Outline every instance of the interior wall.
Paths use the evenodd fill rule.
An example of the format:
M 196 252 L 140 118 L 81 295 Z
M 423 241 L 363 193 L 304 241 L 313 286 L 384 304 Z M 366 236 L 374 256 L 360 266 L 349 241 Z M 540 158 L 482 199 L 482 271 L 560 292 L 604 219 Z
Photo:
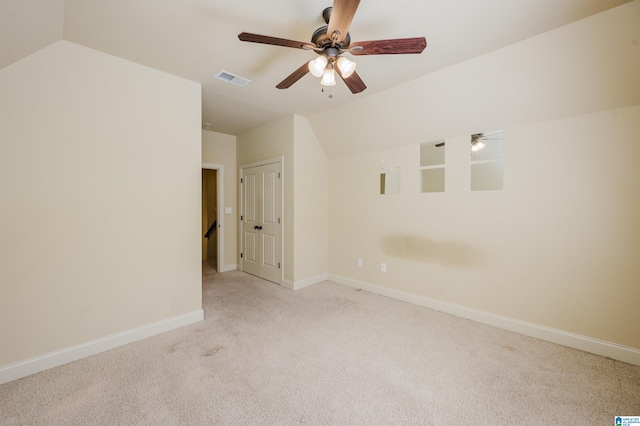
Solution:
M 219 214 L 224 214 L 224 225 L 225 229 L 224 236 L 224 271 L 235 270 L 238 264 L 237 257 L 238 248 L 237 241 L 238 235 L 237 231 L 238 221 L 237 183 L 236 138 L 235 136 L 212 131 L 202 130 L 202 162 L 220 164 L 224 165 L 224 206 L 218 206 Z M 233 213 L 229 214 L 224 213 L 224 207 L 231 207 Z
M 0 69 L 37 51 L 63 38 L 64 11 L 65 7 L 64 0 L 44 0 L 37 1 L 3 0 L 0 4 L 0 40 L 4 40 L 0 52 Z M 19 39 L 19 43 L 12 42 Z
M 276 157 L 283 157 L 283 216 L 283 239 L 284 251 L 282 255 L 283 271 L 283 285 L 291 287 L 294 280 L 294 155 L 294 116 L 288 116 L 249 131 L 237 136 L 237 160 L 238 166 Z
M 62 40 L 0 70 L 0 342 L 0 365 L 10 364 L 139 327 L 201 310 L 200 207 L 201 136 L 200 131 L 200 85 Z
M 637 163 L 640 153 L 640 106 L 505 129 L 504 190 L 470 192 L 469 137 L 446 138 L 446 177 L 444 193 L 419 193 L 419 145 L 394 149 L 401 176 L 401 194 L 379 195 L 380 160 L 386 153 L 378 151 L 330 160 L 329 257 L 331 274 L 393 289 L 635 348 L 640 348 L 640 313 L 635 307 L 640 297 L 640 267 L 636 259 L 640 250 L 640 193 L 637 188 L 640 172 Z M 357 258 L 364 259 L 364 268 L 357 267 Z M 380 270 L 381 262 L 387 263 L 387 273 Z
M 328 161 L 326 156 L 307 120 L 303 117 L 295 115 L 294 120 L 294 209 L 295 213 L 294 234 L 294 244 L 296 255 L 294 270 L 294 288 L 306 282 L 314 283 L 318 280 L 326 279 L 328 267 Z

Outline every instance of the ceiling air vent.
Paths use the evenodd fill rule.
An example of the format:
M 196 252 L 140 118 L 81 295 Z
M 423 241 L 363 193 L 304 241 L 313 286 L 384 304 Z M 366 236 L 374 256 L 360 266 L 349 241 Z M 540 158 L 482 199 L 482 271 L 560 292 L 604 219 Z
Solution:
M 216 76 L 216 78 L 229 83 L 236 85 L 240 87 L 244 87 L 252 81 L 223 70 L 220 70 Z

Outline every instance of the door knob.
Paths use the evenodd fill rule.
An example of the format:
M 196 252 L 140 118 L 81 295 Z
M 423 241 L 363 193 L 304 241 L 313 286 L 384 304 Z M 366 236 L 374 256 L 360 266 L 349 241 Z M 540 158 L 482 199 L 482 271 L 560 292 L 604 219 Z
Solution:
M 255 228 L 253 229 L 260 230 L 262 229 L 262 226 L 260 226 L 257 225 L 253 227 Z

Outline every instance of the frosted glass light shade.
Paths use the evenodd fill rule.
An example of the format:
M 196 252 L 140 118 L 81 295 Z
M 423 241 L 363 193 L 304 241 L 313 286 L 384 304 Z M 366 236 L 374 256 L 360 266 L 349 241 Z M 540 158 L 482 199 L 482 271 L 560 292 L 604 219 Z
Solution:
M 326 86 L 335 86 L 336 84 L 335 76 L 335 72 L 333 68 L 328 68 L 324 70 L 324 71 L 321 82 L 321 85 Z
M 356 63 L 344 57 L 339 57 L 337 61 L 337 65 L 341 73 L 343 78 L 348 78 L 355 72 L 356 68 Z
M 322 55 L 315 59 L 309 62 L 308 66 L 310 73 L 316 77 L 322 77 L 326 66 L 328 61 L 326 56 Z

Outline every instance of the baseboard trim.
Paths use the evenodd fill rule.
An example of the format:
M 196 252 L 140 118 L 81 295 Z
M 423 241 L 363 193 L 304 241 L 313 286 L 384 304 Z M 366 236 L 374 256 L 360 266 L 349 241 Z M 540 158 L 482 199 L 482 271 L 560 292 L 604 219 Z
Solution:
M 329 279 L 329 275 L 327 274 L 323 274 L 319 275 L 302 280 L 294 282 L 293 285 L 293 290 L 299 290 L 306 287 L 325 281 Z
M 203 320 L 204 316 L 204 310 L 200 309 L 192 312 L 160 321 L 84 343 L 8 365 L 0 367 L 0 384 L 5 383 L 74 361 L 127 344 L 169 331 Z
M 294 290 L 294 285 L 293 281 L 284 279 L 283 278 L 281 286 L 290 290 Z
M 287 280 L 283 279 L 282 286 L 290 290 L 299 290 L 306 287 L 319 283 L 323 281 L 329 280 L 329 274 L 321 274 L 316 276 L 304 279 L 304 280 L 295 281 Z
M 237 264 L 227 264 L 229 265 L 225 265 L 222 267 L 220 272 L 226 272 L 233 271 L 237 269 L 238 269 Z
M 554 343 L 632 364 L 640 366 L 640 349 L 633 348 L 561 330 L 522 321 L 462 306 L 417 295 L 333 274 L 329 274 L 328 280 L 355 288 L 360 288 L 367 291 L 395 299 L 465 318 L 482 323 Z

